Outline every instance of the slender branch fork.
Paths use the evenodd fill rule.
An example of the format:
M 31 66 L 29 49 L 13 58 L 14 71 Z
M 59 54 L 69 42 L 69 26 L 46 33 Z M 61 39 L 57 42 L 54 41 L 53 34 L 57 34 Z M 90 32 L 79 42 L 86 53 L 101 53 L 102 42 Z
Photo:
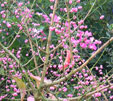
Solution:
M 48 43 L 47 41 L 46 52 L 46 58 L 44 62 L 44 65 L 41 79 L 40 87 L 38 88 L 41 88 L 42 83 L 43 85 L 45 75 L 47 70 L 47 68 L 48 64 L 47 66 L 49 57 L 50 52 L 49 47 L 50 47 L 51 39 L 52 32 L 49 28 Z M 57 8 L 58 0 L 55 0 L 54 9 L 53 10 L 53 14 L 51 20 L 50 27 L 52 27 L 53 26 L 55 13 Z

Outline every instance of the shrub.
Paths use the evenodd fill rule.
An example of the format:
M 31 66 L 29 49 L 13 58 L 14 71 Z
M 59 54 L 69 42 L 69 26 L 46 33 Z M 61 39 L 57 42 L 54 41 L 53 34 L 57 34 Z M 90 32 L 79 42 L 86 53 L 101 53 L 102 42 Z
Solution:
M 21 1 L 17 0 L 17 1 L 12 0 L 8 1 L 1 0 L 0 13 L 1 20 L 0 25 L 0 71 L 1 89 L 0 90 L 1 94 L 0 96 L 0 100 L 19 100 L 23 101 L 24 99 L 29 101 L 34 100 L 38 101 L 42 100 L 46 101 L 62 100 L 62 101 L 83 100 L 87 99 L 92 100 L 104 100 L 113 99 L 112 92 L 113 85 L 112 82 L 112 76 L 111 72 L 112 70 L 106 73 L 104 70 L 105 67 L 101 62 L 98 66 L 97 63 L 100 60 L 104 53 L 100 54 L 98 53 L 104 52 L 105 47 L 113 41 L 113 37 L 110 36 L 108 41 L 103 44 L 101 40 L 96 39 L 95 35 L 91 32 L 90 28 L 86 24 L 87 19 L 96 5 L 96 0 L 91 2 L 92 4 L 87 14 L 83 14 L 83 5 L 88 2 L 82 2 L 79 0 L 65 0 L 67 1 L 59 0 L 55 0 L 45 1 L 39 0 L 29 1 L 25 0 Z M 104 20 L 104 15 L 98 16 L 98 22 Z M 99 56 L 98 60 L 94 60 L 93 64 L 89 62 L 94 58 L 97 58 Z M 44 9 L 49 11 L 45 12 Z

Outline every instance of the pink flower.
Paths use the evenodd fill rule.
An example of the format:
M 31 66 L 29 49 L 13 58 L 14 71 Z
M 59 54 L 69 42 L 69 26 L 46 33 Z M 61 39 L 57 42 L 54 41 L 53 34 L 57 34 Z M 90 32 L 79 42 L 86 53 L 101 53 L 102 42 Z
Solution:
M 113 96 L 110 96 L 110 99 L 113 99 Z
M 63 87 L 63 91 L 66 92 L 67 90 L 67 88 L 65 87 Z
M 88 75 L 89 74 L 84 74 L 84 77 L 87 77 Z
M 82 72 L 85 73 L 85 69 L 82 69 Z
M 90 43 L 90 40 L 85 40 L 85 43 L 88 44 Z
M 53 87 L 50 87 L 50 90 L 55 90 L 55 87 L 51 86 Z
M 94 44 L 90 44 L 89 47 L 90 49 L 95 50 L 97 49 L 96 45 Z
M 58 67 L 61 71 L 63 69 L 63 65 L 59 64 Z
M 23 2 L 21 2 L 17 4 L 19 5 L 17 6 L 21 7 L 23 4 Z
M 98 70 L 98 67 L 96 65 L 95 69 Z
M 94 43 L 97 44 L 101 44 L 102 42 L 97 40 L 96 39 Z
M 113 86 L 111 86 L 110 89 L 113 89 Z
M 4 4 L 7 4 L 7 2 L 4 2 Z
M 4 7 L 4 4 L 1 4 L 1 7 Z
M 81 20 L 77 23 L 80 25 L 84 23 L 84 20 Z
M 11 28 L 11 24 L 8 23 L 6 24 L 8 28 Z
M 2 29 L 0 29 L 0 34 L 2 31 Z
M 59 92 L 63 90 L 61 89 L 60 87 L 58 90 Z
M 13 65 L 9 65 L 9 68 L 13 68 Z
M 82 48 L 86 48 L 88 46 L 84 43 L 80 43 L 80 45 Z
M 78 10 L 78 8 L 72 8 L 70 12 L 73 13 L 71 12 L 75 12 L 75 14 Z
M 80 0 L 76 0 L 77 3 L 80 3 Z
M 1 78 L 1 80 L 4 80 L 4 78 Z
M 27 101 L 35 101 L 34 97 L 32 96 L 31 96 L 27 98 Z
M 52 6 L 54 5 L 50 6 L 50 8 L 52 11 L 54 7 Z
M 56 34 L 60 34 L 62 32 L 60 30 L 56 29 L 55 30 Z
M 87 37 L 92 36 L 92 33 L 87 31 L 85 31 L 85 36 L 89 36 Z
M 55 29 L 55 27 L 49 27 L 49 30 L 54 31 Z
M 103 69 L 103 65 L 100 65 L 100 69 Z
M 14 88 L 14 92 L 17 92 L 19 90 L 16 88 Z
M 94 40 L 94 37 L 90 37 L 91 44 Z
M 82 25 L 81 24 L 80 29 L 84 29 L 84 25 Z
M 15 99 L 15 97 L 13 97 L 10 99 Z
M 101 93 L 97 92 L 99 93 L 95 93 L 94 96 L 96 97 L 100 97 L 101 95 Z
M 64 8 L 64 12 L 67 12 L 67 8 Z
M 5 18 L 7 16 L 4 14 L 2 14 L 2 18 Z
M 27 39 L 23 42 L 27 43 L 29 41 Z
M 67 99 L 63 99 L 63 101 L 69 101 Z
M 75 16 L 73 16 L 73 18 L 75 21 L 77 17 Z
M 84 83 L 87 85 L 90 83 L 87 81 Z
M 79 7 L 77 8 L 81 10 L 82 8 L 82 6 L 77 6 Z
M 15 96 L 19 95 L 16 93 L 11 94 L 14 96 Z
M 101 15 L 100 18 L 100 20 L 104 19 L 104 15 Z
M 54 0 L 50 0 L 50 2 L 54 2 Z
M 71 94 L 66 95 L 69 97 L 73 97 L 73 95 Z
M 72 1 L 74 0 L 69 0 L 69 4 L 72 4 Z

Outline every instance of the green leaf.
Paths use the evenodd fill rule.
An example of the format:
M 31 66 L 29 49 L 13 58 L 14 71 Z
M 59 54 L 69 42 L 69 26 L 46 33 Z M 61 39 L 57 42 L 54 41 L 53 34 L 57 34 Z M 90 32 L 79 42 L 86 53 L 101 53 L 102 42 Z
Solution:
M 43 0 L 38 0 L 39 3 L 43 2 L 41 1 Z
M 36 28 L 39 30 L 42 30 L 46 27 L 43 26 L 38 27 L 40 28 Z
M 0 68 L 0 74 L 3 75 L 4 75 L 4 70 L 1 66 Z

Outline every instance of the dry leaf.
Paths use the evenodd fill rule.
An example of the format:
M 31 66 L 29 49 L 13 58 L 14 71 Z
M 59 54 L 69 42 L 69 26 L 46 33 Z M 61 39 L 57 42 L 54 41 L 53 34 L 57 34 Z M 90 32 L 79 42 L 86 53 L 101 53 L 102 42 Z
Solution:
M 15 80 L 20 91 L 21 97 L 21 101 L 23 101 L 26 93 L 26 86 L 24 82 L 22 81 L 23 80 L 17 77 L 13 77 L 15 76 L 11 77 Z

